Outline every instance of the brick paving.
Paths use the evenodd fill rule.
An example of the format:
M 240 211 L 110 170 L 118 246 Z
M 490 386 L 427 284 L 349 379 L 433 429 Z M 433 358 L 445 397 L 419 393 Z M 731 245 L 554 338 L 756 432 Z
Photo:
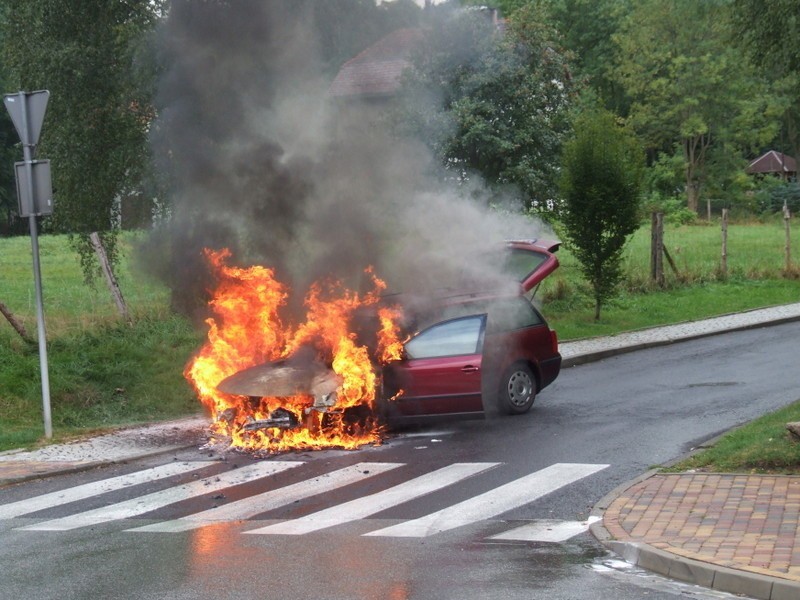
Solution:
M 610 504 L 603 517 L 603 524 L 612 537 L 621 542 L 640 542 L 682 557 L 734 569 L 800 582 L 800 477 L 738 474 L 692 474 L 657 474 L 631 486 Z

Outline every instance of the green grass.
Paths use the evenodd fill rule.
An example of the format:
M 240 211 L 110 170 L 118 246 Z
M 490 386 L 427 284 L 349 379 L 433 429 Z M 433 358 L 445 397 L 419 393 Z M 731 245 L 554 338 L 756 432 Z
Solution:
M 800 470 L 800 441 L 793 439 L 786 429 L 786 423 L 800 421 L 800 400 L 773 413 L 764 416 L 724 435 L 712 446 L 665 470 L 675 472 L 691 470 L 722 472 L 743 472 L 797 474 Z
M 782 223 L 730 225 L 728 235 L 728 274 L 724 278 L 719 272 L 721 249 L 721 232 L 717 225 L 665 227 L 665 243 L 678 267 L 678 275 L 674 274 L 665 263 L 666 284 L 663 290 L 650 281 L 650 227 L 640 228 L 626 247 L 624 258 L 625 280 L 620 287 L 619 295 L 602 308 L 600 321 L 594 321 L 594 303 L 588 286 L 582 278 L 578 263 L 566 247 L 558 252 L 561 267 L 543 282 L 537 296 L 549 322 L 563 340 L 609 334 L 666 324 L 688 321 L 752 309 L 800 301 L 800 271 L 784 271 L 784 232 Z M 800 254 L 800 229 L 794 227 L 792 246 Z
M 144 233 L 121 235 L 123 257 L 118 272 L 119 283 L 133 317 L 132 326 L 121 321 L 102 279 L 95 288 L 85 285 L 76 255 L 64 236 L 41 235 L 40 243 L 54 436 L 57 440 L 104 428 L 199 413 L 200 405 L 181 373 L 192 353 L 201 346 L 203 333 L 169 310 L 169 291 L 136 266 L 134 247 L 145 239 Z M 562 267 L 543 283 L 538 298 L 547 317 L 562 341 L 702 318 L 761 307 L 800 301 L 800 278 L 783 270 L 783 226 L 779 223 L 730 226 L 729 235 L 729 277 L 723 278 L 718 274 L 720 232 L 718 226 L 667 227 L 666 244 L 679 266 L 680 278 L 669 272 L 666 290 L 659 290 L 649 282 L 649 226 L 638 231 L 625 251 L 626 279 L 619 296 L 604 308 L 599 323 L 593 320 L 593 304 L 575 260 L 565 247 L 558 253 Z M 38 348 L 25 343 L 0 316 L 0 451 L 42 443 L 43 431 Z M 0 300 L 22 321 L 31 337 L 36 338 L 35 300 L 29 237 L 0 239 Z M 800 248 L 800 238 L 792 246 Z

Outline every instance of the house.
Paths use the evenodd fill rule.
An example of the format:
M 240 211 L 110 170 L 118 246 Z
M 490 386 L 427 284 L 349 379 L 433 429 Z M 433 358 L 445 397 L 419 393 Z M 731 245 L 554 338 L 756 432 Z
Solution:
M 371 46 L 367 48 L 344 64 L 333 81 L 328 92 L 331 97 L 375 101 L 384 101 L 395 95 L 400 86 L 402 73 L 410 65 L 409 58 L 412 51 L 422 39 L 422 31 L 417 28 L 403 28 L 390 33 Z

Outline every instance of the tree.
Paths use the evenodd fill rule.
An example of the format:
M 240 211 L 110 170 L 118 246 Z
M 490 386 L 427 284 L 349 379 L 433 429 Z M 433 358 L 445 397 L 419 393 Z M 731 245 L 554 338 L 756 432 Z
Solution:
M 559 50 L 556 35 L 533 4 L 516 10 L 505 34 L 498 31 L 490 18 L 478 11 L 448 11 L 428 29 L 405 80 L 402 92 L 405 128 L 426 142 L 451 175 L 462 182 L 476 173 L 496 189 L 516 187 L 525 205 L 541 207 L 554 198 L 557 167 L 562 138 L 568 128 L 567 113 L 572 87 L 572 81 L 566 58 Z
M 772 90 L 784 99 L 783 112 L 784 134 L 789 146 L 780 150 L 789 151 L 796 157 L 800 157 L 800 10 L 795 0 L 773 0 L 766 2 L 755 0 L 734 0 L 731 12 L 732 36 L 733 43 L 744 49 L 772 84 Z
M 111 260 L 116 257 L 115 228 L 118 220 L 119 198 L 138 186 L 148 161 L 147 132 L 152 116 L 150 97 L 151 86 L 136 75 L 136 63 L 144 35 L 151 30 L 160 13 L 161 2 L 150 0 L 129 0 L 125 2 L 107 2 L 103 0 L 8 0 L 3 38 L 2 57 L 14 89 L 33 90 L 48 89 L 51 93 L 38 153 L 52 161 L 55 208 L 47 226 L 55 230 L 79 234 L 75 241 L 88 280 L 94 273 L 93 251 L 87 235 L 93 231 L 104 232 L 104 241 Z
M 595 320 L 599 320 L 602 304 L 612 296 L 622 276 L 621 261 L 622 251 L 628 238 L 638 227 L 639 197 L 644 165 L 643 152 L 632 133 L 618 126 L 612 113 L 599 109 L 591 109 L 578 115 L 574 123 L 575 136 L 565 144 L 560 185 L 563 202 L 562 222 L 567 241 L 579 262 L 581 271 L 592 287 L 595 304 Z
M 729 3 L 724 0 L 677 0 L 667 3 L 660 0 L 642 0 L 635 5 L 615 38 L 620 50 L 615 75 L 632 100 L 629 117 L 630 122 L 653 153 L 678 151 L 683 155 L 687 205 L 690 210 L 697 211 L 702 188 L 707 180 L 711 145 L 733 144 L 739 148 L 756 147 L 775 136 L 775 127 L 769 116 L 775 109 L 773 100 L 757 77 L 742 52 L 728 43 L 727 24 Z

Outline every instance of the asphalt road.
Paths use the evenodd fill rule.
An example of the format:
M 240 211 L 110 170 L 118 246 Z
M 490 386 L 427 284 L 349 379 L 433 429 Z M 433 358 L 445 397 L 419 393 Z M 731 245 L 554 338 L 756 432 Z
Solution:
M 423 599 L 632 599 L 721 598 L 731 597 L 652 576 L 615 561 L 584 529 L 592 506 L 609 492 L 655 465 L 670 461 L 717 434 L 799 398 L 796 351 L 800 322 L 712 337 L 624 355 L 564 370 L 556 383 L 543 393 L 530 415 L 454 424 L 403 431 L 380 447 L 351 452 L 302 453 L 258 461 L 239 455 L 220 456 L 200 449 L 4 488 L 0 493 L 0 599 L 138 598 Z M 107 488 L 114 477 L 145 473 L 144 482 L 121 480 L 117 490 Z M 157 479 L 148 469 L 183 470 Z M 105 488 L 69 496 L 94 481 Z

